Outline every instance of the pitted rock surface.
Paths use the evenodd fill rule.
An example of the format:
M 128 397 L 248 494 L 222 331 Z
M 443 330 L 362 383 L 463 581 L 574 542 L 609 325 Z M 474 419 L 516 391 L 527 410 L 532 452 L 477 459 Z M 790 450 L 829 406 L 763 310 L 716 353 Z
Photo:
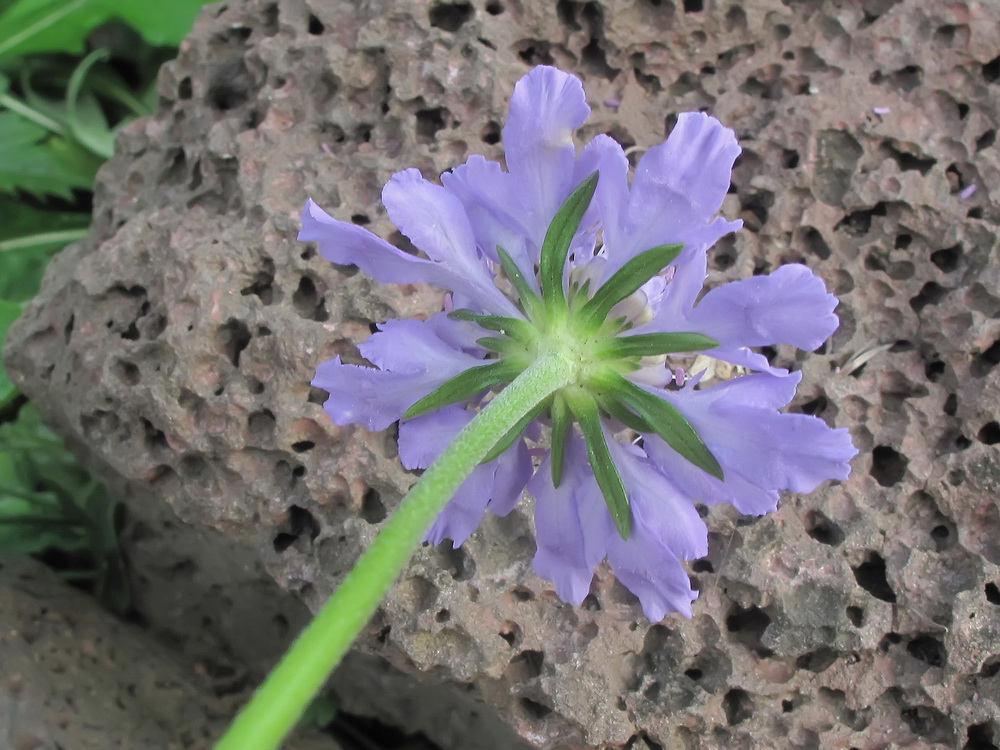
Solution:
M 441 292 L 418 286 L 381 286 L 349 268 L 334 268 L 294 238 L 305 197 L 400 243 L 379 202 L 379 188 L 394 171 L 415 165 L 431 178 L 473 153 L 502 157 L 501 128 L 513 83 L 534 64 L 552 63 L 582 76 L 594 114 L 581 137 L 607 132 L 638 153 L 662 140 L 680 111 L 705 109 L 735 129 L 743 147 L 723 213 L 744 219 L 747 228 L 711 251 L 712 284 L 804 261 L 840 296 L 841 328 L 818 353 L 777 349 L 776 360 L 806 373 L 795 408 L 850 428 L 861 451 L 849 482 L 785 499 L 778 513 L 756 520 L 720 508 L 710 511 L 711 556 L 690 565 L 700 596 L 693 619 L 647 623 L 634 599 L 602 566 L 582 608 L 563 604 L 529 566 L 534 549 L 530 501 L 505 519 L 488 518 L 462 549 L 423 548 L 357 646 L 421 680 L 470 691 L 530 745 L 540 747 L 721 748 L 996 748 L 1000 743 L 1000 408 L 1000 276 L 996 235 L 1000 217 L 1000 28 L 993 0 L 743 0 L 610 0 L 600 3 L 475 0 L 457 3 L 248 0 L 210 8 L 160 79 L 161 108 L 120 135 L 117 155 L 100 174 L 92 235 L 52 264 L 42 293 L 11 334 L 7 356 L 12 374 L 50 419 L 126 478 L 147 482 L 146 503 L 168 503 L 180 518 L 249 545 L 280 585 L 317 607 L 371 540 L 413 479 L 397 463 L 394 434 L 331 426 L 309 381 L 318 362 L 338 354 L 351 362 L 375 322 L 440 310 Z M 347 698 L 380 713 L 377 694 Z

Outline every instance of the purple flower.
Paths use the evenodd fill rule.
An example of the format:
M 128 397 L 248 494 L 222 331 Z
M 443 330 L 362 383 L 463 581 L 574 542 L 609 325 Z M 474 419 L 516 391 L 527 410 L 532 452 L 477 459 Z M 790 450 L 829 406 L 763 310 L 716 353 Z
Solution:
M 732 165 L 740 151 L 733 132 L 705 113 L 682 113 L 668 140 L 646 152 L 632 174 L 622 147 L 600 134 L 578 152 L 572 135 L 590 115 L 580 80 L 551 67 L 538 67 L 516 84 L 503 134 L 508 169 L 475 155 L 431 184 L 412 168 L 393 175 L 382 194 L 389 217 L 427 258 L 406 254 L 360 227 L 333 219 L 311 201 L 306 205 L 300 239 L 317 241 L 323 256 L 338 264 L 353 264 L 383 283 L 431 283 L 448 291 L 447 309 L 427 320 L 387 321 L 359 350 L 377 369 L 345 364 L 339 358 L 321 365 L 313 384 L 330 392 L 326 408 L 334 422 L 380 430 L 399 420 L 399 457 L 410 470 L 427 467 L 474 416 L 482 402 L 548 350 L 567 352 L 581 362 L 575 384 L 556 393 L 513 443 L 473 471 L 427 534 L 434 544 L 450 537 L 457 547 L 473 532 L 485 511 L 508 514 L 526 487 L 536 500 L 537 569 L 568 602 L 579 603 L 589 591 L 595 565 L 607 558 L 618 579 L 637 595 L 649 620 L 658 621 L 674 610 L 690 617 L 694 594 L 682 562 L 707 553 L 707 529 L 693 503 L 731 503 L 744 513 L 759 515 L 776 509 L 780 491 L 809 492 L 826 479 L 846 479 L 855 450 L 846 429 L 833 430 L 816 417 L 778 412 L 793 398 L 800 375 L 773 366 L 751 347 L 785 344 L 814 350 L 836 329 L 835 299 L 805 265 L 786 265 L 771 274 L 723 285 L 702 296 L 709 247 L 742 224 L 717 216 L 729 187 Z M 710 386 L 701 366 L 708 356 L 757 372 Z M 544 426 L 551 426 L 551 446 L 536 469 L 532 460 Z

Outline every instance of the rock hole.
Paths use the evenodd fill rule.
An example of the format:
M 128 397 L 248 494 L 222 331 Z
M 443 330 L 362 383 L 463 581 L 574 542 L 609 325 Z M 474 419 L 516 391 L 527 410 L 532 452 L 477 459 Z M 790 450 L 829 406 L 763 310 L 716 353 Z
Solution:
M 487 13 L 493 16 L 501 15 L 504 11 L 504 6 L 499 2 L 488 2 L 485 8 Z
M 996 725 L 991 720 L 983 723 L 969 726 L 967 732 L 967 740 L 962 750 L 1000 750 L 995 742 L 996 736 Z
M 1000 55 L 982 66 L 981 70 L 984 79 L 989 83 L 996 83 L 1000 78 Z
M 312 514 L 301 506 L 291 505 L 288 510 L 286 519 L 273 539 L 273 548 L 276 553 L 283 553 L 304 535 L 308 537 L 308 544 L 313 543 L 320 533 L 320 526 Z
M 727 630 L 733 634 L 732 639 L 754 650 L 761 655 L 770 655 L 771 651 L 764 648 L 761 640 L 764 633 L 771 622 L 770 616 L 763 610 L 756 606 L 752 606 L 746 609 L 735 605 L 726 619 Z
M 932 281 L 924 284 L 919 293 L 909 301 L 910 306 L 916 313 L 920 313 L 927 306 L 937 304 L 950 290 Z
M 529 698 L 523 698 L 518 702 L 524 716 L 530 720 L 539 721 L 543 719 L 547 716 L 552 713 L 552 709 L 541 703 Z
M 113 372 L 121 382 L 129 386 L 133 386 L 139 383 L 141 379 L 139 368 L 133 363 L 120 359 L 115 361 L 113 368 Z
M 586 611 L 595 612 L 601 611 L 602 608 L 599 599 L 593 594 L 588 594 L 584 599 L 580 606 Z
M 986 424 L 977 432 L 977 439 L 984 444 L 989 445 L 994 445 L 1000 442 L 1000 423 L 995 421 Z
M 712 562 L 707 558 L 703 558 L 694 561 L 691 567 L 693 572 L 698 573 L 714 573 L 714 568 Z
M 371 222 L 370 218 L 367 214 L 357 213 L 351 215 L 350 220 L 353 224 L 360 226 L 368 226 Z
M 190 77 L 185 77 L 178 83 L 177 95 L 179 100 L 188 100 L 192 98 L 193 92 L 192 82 Z
M 1000 654 L 995 654 L 986 659 L 983 663 L 980 669 L 980 674 L 985 677 L 990 678 L 995 677 L 1000 671 Z
M 949 273 L 957 269 L 962 258 L 963 252 L 961 245 L 957 245 L 950 248 L 941 249 L 932 253 L 930 257 L 932 263 L 942 272 Z
M 474 8 L 470 3 L 437 4 L 429 10 L 429 18 L 431 26 L 436 27 L 448 32 L 456 32 L 474 16 Z
M 534 600 L 535 596 L 534 592 L 523 586 L 515 586 L 507 592 L 513 600 L 519 602 L 525 602 Z
M 291 445 L 292 450 L 296 453 L 302 453 L 311 450 L 315 447 L 315 442 L 308 440 L 304 440 L 296 442 Z
M 802 239 L 802 243 L 806 251 L 811 254 L 822 260 L 828 259 L 832 254 L 829 246 L 825 241 L 821 233 L 813 227 L 807 227 Z
M 550 46 L 548 42 L 541 40 L 535 40 L 527 39 L 517 43 L 514 48 L 521 60 L 530 65 L 553 65 L 555 61 L 550 51 Z
M 510 646 L 514 648 L 519 646 L 523 639 L 523 635 L 522 630 L 518 624 L 512 621 L 507 620 L 502 623 L 498 635 Z
M 987 601 L 992 604 L 1000 606 L 1000 589 L 996 583 L 992 582 L 987 582 L 984 587 L 984 591 Z
M 268 410 L 263 410 L 249 414 L 248 421 L 248 434 L 252 441 L 258 444 L 268 442 L 273 439 L 276 423 L 274 415 Z
M 210 106 L 220 111 L 228 111 L 238 108 L 247 102 L 250 97 L 248 82 L 249 75 L 243 63 L 224 65 L 219 69 L 207 94 L 207 100 Z
M 201 456 L 197 454 L 188 454 L 181 459 L 178 466 L 180 474 L 187 480 L 193 483 L 202 483 L 207 479 L 210 474 L 210 469 L 207 461 Z
M 870 231 L 873 217 L 883 217 L 887 215 L 887 208 L 885 202 L 879 202 L 869 209 L 863 209 L 849 213 L 834 226 L 834 231 L 843 231 L 849 234 L 857 237 L 865 235 Z
M 215 338 L 217 350 L 227 358 L 234 367 L 238 368 L 241 354 L 251 342 L 251 335 L 249 329 L 243 322 L 236 319 L 230 319 L 227 323 L 217 329 Z
M 541 674 L 544 661 L 544 652 L 535 650 L 525 650 L 516 655 L 510 660 L 508 668 L 504 673 L 515 682 L 522 682 L 536 678 Z
M 845 535 L 838 525 L 829 519 L 826 515 L 819 511 L 811 511 L 806 514 L 805 521 L 806 530 L 808 535 L 815 540 L 823 544 L 834 546 L 838 545 L 844 541 Z
M 475 575 L 476 567 L 475 563 L 462 547 L 455 548 L 447 541 L 437 546 L 438 556 L 441 566 L 447 570 L 455 581 L 468 581 Z
M 325 300 L 318 290 L 313 280 L 307 276 L 303 276 L 300 280 L 298 287 L 293 295 L 292 302 L 296 311 L 302 318 L 321 322 L 326 321 L 329 317 L 325 307 Z
M 308 19 L 308 33 L 311 35 L 322 35 L 324 32 L 324 25 L 315 15 L 310 13 Z
M 435 617 L 435 621 L 439 623 L 447 623 L 450 619 L 450 613 L 448 609 L 441 609 L 436 613 Z
M 854 575 L 858 585 L 880 600 L 892 603 L 897 601 L 896 597 L 887 580 L 887 572 L 885 560 L 876 552 L 869 551 L 864 562 L 853 568 Z
M 876 446 L 872 451 L 871 458 L 872 462 L 870 472 L 871 476 L 883 487 L 889 487 L 893 486 L 903 479 L 908 465 L 908 459 L 889 446 Z
M 976 153 L 994 145 L 996 138 L 996 130 L 990 129 L 983 133 L 980 137 L 976 139 L 975 146 Z
M 753 706 L 751 696 L 745 691 L 739 688 L 735 688 L 728 691 L 723 698 L 723 708 L 727 722 L 731 726 L 735 726 L 743 722 L 752 717 L 753 713 Z
M 800 155 L 797 150 L 789 149 L 782 149 L 780 162 L 783 168 L 788 169 L 794 169 L 800 164 Z
M 828 647 L 822 646 L 815 650 L 801 655 L 796 660 L 796 668 L 817 673 L 821 673 L 830 667 L 837 659 L 839 653 Z
M 703 0 L 683 0 L 683 8 L 686 13 L 699 12 L 704 11 L 704 5 Z
M 940 742 L 954 747 L 954 727 L 952 721 L 940 711 L 932 706 L 921 705 L 903 708 L 900 713 L 901 719 L 915 735 L 926 738 L 934 742 Z
M 370 524 L 379 523 L 385 519 L 387 515 L 387 511 L 381 499 L 380 493 L 373 488 L 369 487 L 365 492 L 362 498 L 361 509 L 361 516 L 363 520 Z
M 416 119 L 415 129 L 416 137 L 418 143 L 433 143 L 436 138 L 436 134 L 445 127 L 448 114 L 448 110 L 442 107 L 418 110 L 415 115 Z
M 500 142 L 501 138 L 501 128 L 499 124 L 494 121 L 489 121 L 480 131 L 480 139 L 485 143 L 489 145 L 494 145 Z
M 941 640 L 929 635 L 921 635 L 912 639 L 907 645 L 907 652 L 916 659 L 926 663 L 933 667 L 941 667 L 945 665 L 947 660 L 947 654 L 944 645 Z
M 937 383 L 945 372 L 946 366 L 944 362 L 940 360 L 932 360 L 925 365 L 925 376 L 930 382 Z
M 863 623 L 864 613 L 863 608 L 856 606 L 848 606 L 845 611 L 847 617 L 854 627 L 861 627 Z
M 376 638 L 377 642 L 383 645 L 386 643 L 389 636 L 391 632 L 391 625 L 387 625 L 381 628 Z
M 946 525 L 940 524 L 931 529 L 930 535 L 935 545 L 935 551 L 940 553 L 949 549 L 953 546 L 953 538 L 950 530 Z
M 255 272 L 249 285 L 241 289 L 241 296 L 256 295 L 264 305 L 270 305 L 274 301 L 273 286 L 275 270 L 275 265 L 273 260 L 266 256 L 262 261 L 262 268 Z
M 973 376 L 982 377 L 989 373 L 992 368 L 1000 363 L 1000 338 L 990 346 L 990 347 L 975 358 L 970 369 Z
M 897 142 L 893 141 L 884 141 L 880 150 L 886 156 L 893 159 L 897 164 L 901 171 L 918 171 L 922 176 L 926 176 L 930 169 L 937 164 L 937 160 L 931 157 L 917 155 L 908 150 L 904 150 L 897 147 Z
M 957 411 L 958 403 L 957 394 L 953 393 L 949 393 L 945 400 L 942 410 L 947 416 L 954 416 Z

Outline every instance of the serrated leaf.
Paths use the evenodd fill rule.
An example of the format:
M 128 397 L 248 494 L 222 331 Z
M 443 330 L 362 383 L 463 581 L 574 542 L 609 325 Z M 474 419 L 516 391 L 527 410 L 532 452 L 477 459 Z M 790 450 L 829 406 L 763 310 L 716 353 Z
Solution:
M 448 405 L 468 400 L 477 394 L 496 385 L 509 383 L 526 368 L 524 364 L 506 358 L 489 364 L 472 367 L 451 378 L 434 391 L 410 406 L 403 416 L 408 419 L 413 418 Z
M 569 402 L 569 406 L 576 420 L 579 424 L 585 440 L 588 456 L 596 481 L 602 492 L 615 525 L 622 538 L 628 541 L 631 531 L 631 513 L 629 500 L 622 480 L 608 448 L 603 430 L 597 403 L 590 395 L 582 395 L 574 398 Z
M 696 466 L 720 480 L 725 479 L 721 466 L 689 422 L 677 408 L 667 401 L 649 392 L 616 373 L 608 372 L 599 376 L 595 385 L 610 396 L 618 399 L 653 427 L 654 432 L 664 440 L 678 453 Z
M 152 46 L 176 46 L 190 30 L 197 14 L 205 0 L 174 0 L 168 3 L 158 3 L 147 0 L 15 0 L 12 4 L 0 14 L 0 59 L 40 52 L 56 52 L 79 53 L 84 51 L 85 42 L 91 31 L 112 19 L 119 18 L 134 28 Z
M 49 194 L 70 199 L 72 188 L 91 189 L 96 172 L 102 161 L 64 138 L 50 135 L 46 129 L 10 111 L 0 111 L 0 193 L 7 192 L 12 193 L 18 189 L 39 196 Z
M 641 334 L 604 339 L 595 346 L 594 355 L 604 359 L 621 359 L 634 357 L 655 356 L 673 353 L 690 352 L 697 352 L 719 347 L 719 342 L 703 334 L 686 332 L 664 333 Z
M 502 247 L 497 246 L 497 252 L 501 262 L 501 266 L 505 274 L 515 288 L 522 306 L 528 316 L 532 319 L 536 318 L 541 306 L 541 300 L 530 285 L 521 270 L 516 263 Z
M 563 397 L 557 393 L 554 397 L 550 413 L 552 424 L 550 455 L 551 470 L 553 486 L 557 488 L 561 484 L 565 461 L 566 444 L 572 421 L 568 407 Z
M 532 341 L 535 336 L 535 328 L 525 320 L 503 316 L 478 314 L 466 309 L 460 309 L 449 313 L 449 317 L 456 319 L 475 323 L 488 330 L 497 331 L 503 335 L 525 343 Z
M 583 307 L 580 314 L 582 318 L 596 324 L 604 321 L 614 306 L 639 289 L 644 284 L 670 264 L 679 254 L 683 248 L 682 243 L 657 246 L 641 253 L 631 259 L 617 271 L 596 291 L 594 295 Z
M 550 307 L 559 307 L 566 302 L 563 286 L 563 276 L 570 247 L 585 213 L 591 202 L 599 180 L 599 172 L 595 171 L 574 190 L 559 209 L 547 230 L 540 253 L 539 277 L 543 298 Z
M 82 144 L 96 155 L 106 159 L 112 158 L 114 151 L 114 134 L 110 129 L 104 114 L 94 93 L 81 91 L 89 71 L 94 65 L 108 57 L 108 50 L 98 49 L 86 56 L 78 65 L 71 76 L 67 90 L 66 99 L 67 122 L 73 136 Z

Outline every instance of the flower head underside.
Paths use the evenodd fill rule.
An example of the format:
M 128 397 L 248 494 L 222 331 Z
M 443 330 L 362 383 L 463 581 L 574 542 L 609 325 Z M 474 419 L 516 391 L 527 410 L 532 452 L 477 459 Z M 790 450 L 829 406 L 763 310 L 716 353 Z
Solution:
M 525 488 L 535 497 L 536 569 L 569 602 L 578 603 L 588 594 L 595 564 L 607 558 L 618 579 L 638 596 L 650 621 L 676 610 L 690 617 L 694 591 L 680 561 L 707 554 L 707 530 L 693 503 L 730 503 L 755 516 L 775 509 L 781 489 L 808 493 L 826 479 L 845 479 L 855 450 L 845 429 L 833 430 L 816 417 L 778 412 L 793 397 L 800 375 L 773 366 L 751 347 L 785 344 L 814 350 L 836 329 L 835 300 L 804 265 L 786 265 L 771 274 L 719 286 L 702 296 L 708 251 L 717 239 L 741 226 L 718 216 L 739 149 L 732 132 L 704 113 L 683 113 L 667 141 L 647 151 L 632 174 L 622 148 L 608 136 L 596 136 L 578 154 L 571 135 L 590 115 L 579 79 L 551 67 L 539 67 L 516 85 L 504 133 L 507 169 L 476 155 L 432 184 L 411 168 L 393 176 L 382 193 L 389 217 L 426 257 L 404 253 L 360 227 L 334 219 L 309 201 L 299 239 L 317 241 L 324 256 L 337 264 L 353 264 L 383 283 L 432 283 L 447 290 L 446 309 L 426 320 L 387 321 L 359 350 L 377 369 L 332 361 L 320 365 L 314 384 L 331 393 L 325 408 L 335 422 L 382 430 L 399 419 L 399 456 L 408 469 L 426 468 L 494 393 L 541 356 L 559 356 L 572 368 L 573 380 L 523 419 L 463 484 L 427 535 L 435 543 L 450 537 L 457 547 L 475 529 L 484 511 L 508 514 Z M 683 372 L 701 354 L 747 369 L 751 374 L 709 386 L 706 377 Z

